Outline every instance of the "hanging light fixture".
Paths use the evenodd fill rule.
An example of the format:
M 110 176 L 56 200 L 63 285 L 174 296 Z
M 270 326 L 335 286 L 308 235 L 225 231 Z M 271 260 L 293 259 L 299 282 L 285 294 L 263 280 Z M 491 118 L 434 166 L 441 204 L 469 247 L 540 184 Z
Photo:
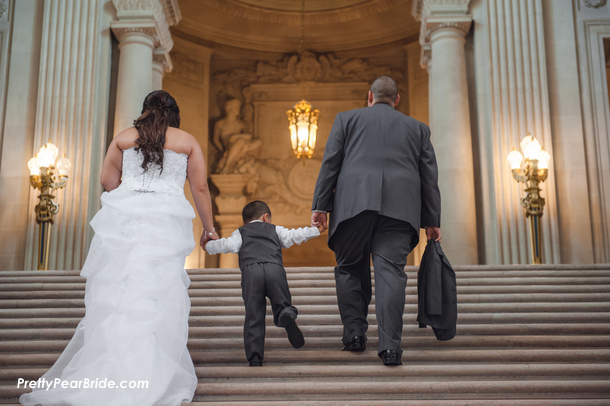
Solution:
M 318 123 L 319 110 L 313 109 L 311 103 L 307 102 L 304 97 L 303 79 L 301 74 L 301 92 L 303 96 L 301 101 L 296 104 L 292 109 L 287 111 L 287 115 L 289 126 L 291 145 L 293 152 L 298 159 L 302 158 L 304 165 L 307 158 L 311 158 L 315 152 Z M 301 27 L 301 38 L 299 46 L 299 55 L 301 59 L 304 52 L 303 47 L 305 35 L 305 0 L 302 0 Z

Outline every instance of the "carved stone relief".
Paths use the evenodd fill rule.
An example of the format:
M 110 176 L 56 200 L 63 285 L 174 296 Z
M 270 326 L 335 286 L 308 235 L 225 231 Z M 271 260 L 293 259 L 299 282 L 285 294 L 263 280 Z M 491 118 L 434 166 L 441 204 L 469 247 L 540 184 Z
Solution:
M 377 65 L 365 59 L 338 59 L 332 54 L 316 54 L 305 51 L 302 55 L 290 54 L 277 61 L 260 61 L 253 65 L 216 72 L 213 76 L 211 91 L 217 108 L 216 118 L 210 121 L 214 134 L 211 151 L 216 151 L 216 156 L 212 158 L 212 173 L 246 177 L 245 194 L 249 200 L 258 199 L 266 201 L 281 213 L 303 214 L 309 211 L 314 188 L 321 163 L 320 159 L 309 159 L 306 165 L 290 155 L 269 158 L 269 154 L 260 154 L 272 146 L 263 144 L 260 134 L 256 134 L 254 104 L 275 100 L 260 89 L 273 89 L 273 95 L 283 94 L 283 86 L 293 88 L 300 83 L 327 83 L 330 88 L 340 83 L 357 83 L 359 87 L 365 86 L 379 76 L 386 75 L 393 77 L 398 83 L 405 83 L 405 71 L 394 67 Z M 351 99 L 360 99 L 367 94 L 361 90 L 353 90 L 359 94 L 350 95 Z M 257 117 L 262 113 L 257 110 Z
M 604 6 L 607 2 L 607 0 L 583 0 L 586 6 L 590 8 L 599 8 Z
M 7 21 L 8 19 L 8 8 L 9 10 L 8 0 L 0 0 L 0 21 Z

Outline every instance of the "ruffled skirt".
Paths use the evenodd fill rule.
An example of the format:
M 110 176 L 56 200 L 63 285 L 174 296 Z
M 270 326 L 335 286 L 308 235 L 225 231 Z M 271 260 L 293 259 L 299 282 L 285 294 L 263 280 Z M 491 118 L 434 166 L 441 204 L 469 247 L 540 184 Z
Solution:
M 102 195 L 102 208 L 91 222 L 95 235 L 81 275 L 87 279 L 85 299 L 86 313 L 69 344 L 53 367 L 41 379 L 44 386 L 20 397 L 22 405 L 121 406 L 176 406 L 192 400 L 197 383 L 194 367 L 187 346 L 190 301 L 187 292 L 190 280 L 184 268 L 185 257 L 195 248 L 192 230 L 193 208 L 183 195 L 140 192 L 120 188 Z

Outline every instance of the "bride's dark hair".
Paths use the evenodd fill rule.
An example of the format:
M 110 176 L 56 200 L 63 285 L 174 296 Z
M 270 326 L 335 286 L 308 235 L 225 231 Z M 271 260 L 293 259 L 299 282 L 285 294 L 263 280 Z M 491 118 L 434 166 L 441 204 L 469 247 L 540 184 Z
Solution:
M 150 162 L 160 165 L 162 172 L 163 166 L 164 148 L 167 128 L 172 127 L 179 128 L 180 122 L 179 108 L 174 98 L 168 93 L 162 90 L 158 90 L 152 92 L 147 95 L 144 101 L 141 116 L 134 121 L 133 125 L 137 129 L 139 136 L 136 142 L 136 151 L 140 151 L 143 156 L 142 168 L 146 171 Z

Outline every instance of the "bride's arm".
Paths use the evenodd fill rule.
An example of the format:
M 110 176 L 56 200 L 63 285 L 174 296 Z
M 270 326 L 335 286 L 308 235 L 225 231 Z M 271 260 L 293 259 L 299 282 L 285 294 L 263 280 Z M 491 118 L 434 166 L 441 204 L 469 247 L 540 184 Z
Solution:
M 205 161 L 200 146 L 193 137 L 192 151 L 188 160 L 187 175 L 192 195 L 194 199 L 196 208 L 202 221 L 202 225 L 205 231 L 211 232 L 214 228 L 211 198 L 207 181 Z M 203 243 L 205 239 L 209 239 L 211 237 L 203 235 L 200 243 Z M 214 232 L 211 238 L 216 240 L 219 236 Z
M 111 191 L 117 188 L 121 184 L 122 164 L 122 151 L 118 146 L 115 138 L 110 145 L 104 160 L 100 180 L 102 185 L 106 191 Z

